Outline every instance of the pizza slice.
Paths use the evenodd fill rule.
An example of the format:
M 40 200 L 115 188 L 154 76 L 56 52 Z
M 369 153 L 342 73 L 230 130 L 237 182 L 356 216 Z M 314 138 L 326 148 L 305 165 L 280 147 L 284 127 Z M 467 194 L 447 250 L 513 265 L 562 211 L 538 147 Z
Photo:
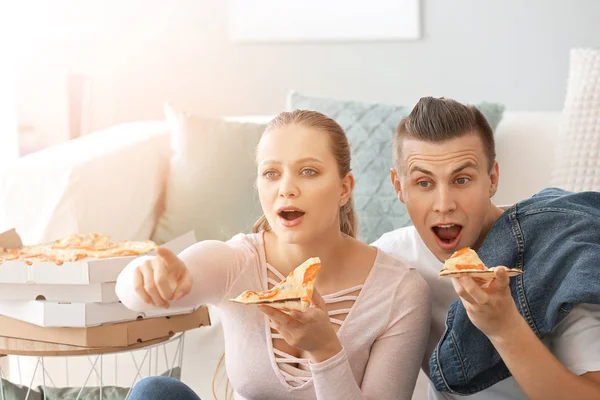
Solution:
M 296 310 L 299 311 L 306 311 L 310 305 L 311 300 L 314 288 L 314 281 L 321 265 L 320 259 L 317 257 L 310 258 L 296 268 L 282 281 L 269 290 L 258 292 L 247 290 L 231 301 L 244 304 L 266 304 L 272 307 L 288 311 Z
M 463 276 L 469 276 L 489 280 L 493 279 L 495 275 L 494 271 L 496 267 L 487 268 L 474 250 L 467 247 L 454 252 L 452 255 L 444 264 L 443 269 L 439 272 L 439 277 L 447 278 L 451 278 Z M 513 268 L 508 270 L 509 277 L 516 276 L 523 273 L 522 269 Z

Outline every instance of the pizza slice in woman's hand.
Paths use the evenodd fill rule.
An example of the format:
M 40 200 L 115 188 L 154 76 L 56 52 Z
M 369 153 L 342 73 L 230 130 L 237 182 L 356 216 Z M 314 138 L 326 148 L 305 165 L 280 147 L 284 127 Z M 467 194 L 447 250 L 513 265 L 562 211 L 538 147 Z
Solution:
M 453 254 L 444 264 L 444 268 L 439 272 L 439 277 L 450 278 L 465 276 L 469 276 L 489 280 L 493 279 L 495 275 L 494 271 L 496 267 L 487 268 L 474 250 L 467 247 L 453 253 Z M 522 269 L 513 268 L 508 270 L 509 277 L 519 275 L 523 273 Z
M 307 260 L 295 269 L 282 281 L 269 290 L 258 292 L 247 290 L 234 299 L 229 300 L 244 304 L 265 304 L 272 307 L 288 311 L 296 310 L 299 311 L 306 311 L 310 305 L 311 300 L 314 288 L 314 281 L 321 265 L 320 259 L 316 257 Z

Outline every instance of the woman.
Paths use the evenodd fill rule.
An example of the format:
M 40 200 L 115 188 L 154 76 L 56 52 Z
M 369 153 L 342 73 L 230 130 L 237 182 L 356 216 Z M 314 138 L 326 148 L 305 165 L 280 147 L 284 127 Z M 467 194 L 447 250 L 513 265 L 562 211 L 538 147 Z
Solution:
M 227 371 L 237 399 L 410 399 L 424 353 L 430 318 L 429 294 L 427 286 L 415 270 L 383 252 L 355 239 L 356 221 L 352 197 L 354 179 L 350 171 L 350 148 L 343 129 L 333 120 L 317 112 L 299 110 L 280 114 L 270 122 L 257 147 L 257 188 L 264 215 L 255 225 L 253 234 L 239 234 L 227 242 L 205 241 L 195 244 L 177 256 L 166 249 L 158 248 L 157 257 L 141 257 L 129 264 L 117 281 L 117 293 L 123 304 L 134 310 L 143 311 L 153 307 L 188 307 L 207 303 L 219 306 L 224 329 Z M 285 312 L 266 306 L 247 306 L 228 301 L 246 290 L 268 290 L 309 257 L 320 257 L 322 265 L 316 280 L 312 306 L 305 312 Z M 146 378 L 132 390 L 132 399 L 198 399 L 182 382 L 163 378 Z

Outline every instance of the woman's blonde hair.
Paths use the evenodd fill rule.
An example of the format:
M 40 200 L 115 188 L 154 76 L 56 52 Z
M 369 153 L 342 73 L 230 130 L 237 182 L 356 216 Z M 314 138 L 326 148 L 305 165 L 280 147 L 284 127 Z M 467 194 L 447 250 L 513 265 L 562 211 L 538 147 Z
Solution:
M 338 166 L 339 172 L 341 178 L 345 177 L 351 170 L 351 157 L 350 146 L 346 135 L 342 127 L 335 120 L 315 111 L 299 110 L 288 112 L 283 112 L 270 121 L 265 130 L 265 133 L 271 130 L 284 127 L 293 124 L 316 129 L 328 134 L 330 139 L 331 149 Z M 357 216 L 354 207 L 353 195 L 351 195 L 347 202 L 340 208 L 340 231 L 352 237 L 356 237 L 357 233 Z M 232 399 L 232 390 L 225 371 L 224 354 L 218 363 L 212 383 L 213 394 L 217 399 L 217 375 L 222 369 L 225 381 L 225 399 Z M 257 233 L 261 231 L 268 231 L 271 229 L 265 216 L 263 214 L 253 225 L 252 232 Z
M 315 111 L 299 110 L 288 112 L 283 112 L 270 121 L 266 128 L 265 132 L 290 125 L 300 125 L 309 128 L 317 129 L 329 135 L 332 152 L 337 163 L 340 177 L 345 177 L 351 170 L 351 157 L 350 146 L 346 135 L 342 127 L 335 120 Z M 340 230 L 344 233 L 352 237 L 356 237 L 357 231 L 357 216 L 354 207 L 353 195 L 347 201 L 340 209 Z M 261 231 L 268 231 L 271 229 L 267 220 L 266 216 L 262 215 L 253 225 L 252 232 L 257 233 Z

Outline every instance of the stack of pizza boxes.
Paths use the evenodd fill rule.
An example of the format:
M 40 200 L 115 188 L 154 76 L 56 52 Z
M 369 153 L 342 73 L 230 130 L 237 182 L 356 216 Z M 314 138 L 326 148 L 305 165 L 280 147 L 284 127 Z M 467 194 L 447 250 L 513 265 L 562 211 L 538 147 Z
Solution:
M 0 337 L 5 337 L 89 347 L 126 346 L 143 341 L 155 339 L 178 332 L 210 324 L 206 307 L 161 309 L 138 313 L 128 309 L 120 303 L 115 293 L 115 283 L 119 274 L 135 256 L 96 258 L 85 258 L 72 262 L 60 263 L 37 261 L 4 260 L 0 265 Z M 0 247 L 8 249 L 22 247 L 22 241 L 14 229 L 0 234 Z M 163 245 L 177 253 L 195 242 L 194 233 L 190 232 Z

